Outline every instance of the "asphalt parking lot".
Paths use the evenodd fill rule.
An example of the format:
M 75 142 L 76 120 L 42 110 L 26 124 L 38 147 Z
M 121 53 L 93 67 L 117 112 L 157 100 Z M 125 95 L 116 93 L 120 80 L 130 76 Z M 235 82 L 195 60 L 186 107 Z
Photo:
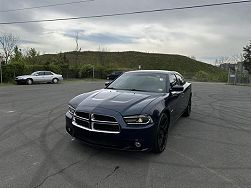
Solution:
M 78 94 L 104 87 L 104 82 L 75 81 L 55 85 L 49 84 L 8 86 L 0 87 L 0 187 L 32 187 L 120 187 L 158 187 L 182 187 L 186 188 L 205 187 L 210 187 L 214 188 L 251 187 L 251 87 L 235 86 L 230 86 L 222 84 L 206 83 L 193 83 L 192 115 L 188 118 L 181 118 L 169 134 L 167 149 L 160 155 L 149 153 L 117 151 L 93 148 L 85 145 L 79 141 L 73 139 L 65 132 L 65 120 L 64 115 L 67 109 L 67 103 L 70 99 Z

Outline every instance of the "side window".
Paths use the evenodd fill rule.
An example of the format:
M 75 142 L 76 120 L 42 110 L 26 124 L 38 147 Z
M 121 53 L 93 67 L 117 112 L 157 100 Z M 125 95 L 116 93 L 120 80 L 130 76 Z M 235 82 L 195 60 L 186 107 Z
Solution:
M 184 85 L 185 83 L 185 82 L 184 78 L 177 74 L 176 75 L 178 82 L 179 85 Z
M 52 73 L 50 72 L 45 72 L 45 75 L 52 75 Z
M 38 76 L 43 76 L 44 74 L 44 72 L 38 72 L 38 74 L 37 72 Z
M 174 74 L 170 74 L 169 77 L 169 81 L 171 86 L 173 86 L 177 84 L 177 79 L 175 75 Z

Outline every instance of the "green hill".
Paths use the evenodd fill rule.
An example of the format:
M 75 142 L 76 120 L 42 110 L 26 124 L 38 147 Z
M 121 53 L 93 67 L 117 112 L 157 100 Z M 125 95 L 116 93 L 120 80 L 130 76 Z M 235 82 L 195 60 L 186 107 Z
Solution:
M 49 54 L 30 56 L 27 57 L 23 56 L 12 58 L 10 63 L 3 66 L 3 77 L 4 81 L 9 81 L 19 75 L 28 74 L 40 70 L 50 70 L 57 73 L 63 74 L 63 78 L 92 78 L 93 74 L 93 66 L 95 70 L 95 78 L 106 78 L 106 75 L 114 71 L 121 70 L 125 71 L 130 70 L 137 70 L 140 64 L 142 69 L 163 70 L 171 70 L 179 72 L 184 75 L 185 78 L 201 81 L 227 81 L 227 72 L 216 67 L 199 61 L 194 60 L 185 56 L 168 54 L 146 53 L 130 51 L 126 52 L 115 52 L 91 51 L 79 52 L 73 51 L 75 52 L 68 52 L 56 54 Z
M 226 81 L 227 77 L 227 73 L 219 68 L 199 61 L 194 60 L 185 56 L 179 55 L 166 54 L 148 53 L 136 52 L 132 51 L 124 52 L 101 52 L 88 51 L 84 52 L 69 52 L 57 54 L 46 54 L 39 57 L 38 61 L 43 64 L 52 63 L 56 64 L 58 58 L 62 61 L 67 61 L 70 66 L 74 66 L 80 69 L 84 67 L 89 68 L 93 66 L 96 67 L 97 71 L 100 71 L 100 69 L 104 69 L 105 73 L 100 77 L 104 77 L 106 73 L 116 70 L 133 70 L 138 69 L 138 66 L 141 65 L 142 69 L 150 69 L 169 70 L 173 70 L 179 72 L 189 79 L 196 79 L 202 81 Z

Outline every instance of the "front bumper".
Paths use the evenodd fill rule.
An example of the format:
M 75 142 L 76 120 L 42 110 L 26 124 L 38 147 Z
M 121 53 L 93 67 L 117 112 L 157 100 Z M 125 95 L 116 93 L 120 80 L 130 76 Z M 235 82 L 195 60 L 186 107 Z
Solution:
M 26 83 L 26 79 L 19 78 L 15 78 L 16 83 L 20 84 L 18 83 L 22 84 L 20 83 L 25 84 Z
M 122 150 L 129 150 L 142 151 L 151 150 L 153 142 L 154 132 L 155 127 L 154 124 L 149 125 L 146 127 L 126 127 L 120 126 L 120 133 L 116 134 L 108 133 L 95 132 L 83 129 L 72 124 L 72 116 L 68 111 L 66 114 L 66 131 L 72 136 L 77 138 L 90 145 L 99 146 L 101 147 L 117 149 Z M 140 143 L 140 146 L 137 144 Z

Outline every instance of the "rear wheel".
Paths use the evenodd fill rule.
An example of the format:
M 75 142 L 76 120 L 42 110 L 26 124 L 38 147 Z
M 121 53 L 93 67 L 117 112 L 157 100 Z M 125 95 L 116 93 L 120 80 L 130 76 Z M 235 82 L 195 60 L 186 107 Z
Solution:
M 27 85 L 32 85 L 33 84 L 33 80 L 31 79 L 27 79 L 26 82 Z
M 168 115 L 164 114 L 161 114 L 160 118 L 156 132 L 154 140 L 153 151 L 155 153 L 160 153 L 165 150 L 167 142 L 168 134 L 169 123 L 169 119 Z
M 57 78 L 53 78 L 52 82 L 53 84 L 57 84 L 59 80 Z
M 183 114 L 184 117 L 186 117 L 190 116 L 191 110 L 191 97 L 188 102 L 187 108 L 185 110 Z

